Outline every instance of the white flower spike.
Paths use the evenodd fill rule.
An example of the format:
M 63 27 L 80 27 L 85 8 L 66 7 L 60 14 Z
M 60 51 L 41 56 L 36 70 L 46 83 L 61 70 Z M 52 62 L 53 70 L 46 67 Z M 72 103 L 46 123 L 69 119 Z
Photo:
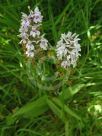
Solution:
M 38 7 L 37 6 L 33 12 L 30 8 L 31 7 L 28 7 L 29 9 L 30 14 L 28 15 L 24 13 L 22 13 L 21 26 L 19 30 L 21 39 L 20 44 L 24 44 L 22 45 L 26 48 L 25 53 L 27 57 L 32 58 L 33 58 L 36 50 L 35 49 L 35 45 L 37 50 L 38 47 L 44 50 L 47 50 L 48 44 L 48 40 L 44 38 L 44 34 L 43 33 L 41 36 L 40 27 L 42 24 L 43 15 L 42 17 L 41 13 Z
M 67 68 L 71 66 L 71 64 L 74 68 L 76 65 L 77 61 L 79 57 L 80 56 L 81 56 L 79 52 L 81 51 L 80 44 L 77 42 L 81 39 L 79 39 L 77 34 L 76 33 L 72 34 L 72 32 L 68 32 L 67 34 L 63 33 L 65 34 L 61 34 L 61 38 L 60 39 L 57 43 L 56 52 L 57 52 L 57 56 L 58 60 L 62 61 L 61 62 L 61 66 L 65 68 Z

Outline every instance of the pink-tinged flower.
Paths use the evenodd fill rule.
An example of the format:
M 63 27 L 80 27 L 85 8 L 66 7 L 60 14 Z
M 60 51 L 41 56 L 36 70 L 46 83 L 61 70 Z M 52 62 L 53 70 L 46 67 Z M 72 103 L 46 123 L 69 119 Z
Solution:
M 28 43 L 26 45 L 26 49 L 30 50 L 34 50 L 34 46 L 29 40 Z
M 26 53 L 24 53 L 28 56 L 26 57 L 32 57 L 30 58 L 34 57 L 34 46 L 31 41 L 27 41 L 29 42 L 26 44 Z
M 32 27 L 32 30 L 30 32 L 30 37 L 31 35 L 34 39 L 35 37 L 40 35 L 40 31 L 38 31 L 36 27 Z
M 48 44 L 48 40 L 46 39 L 42 36 L 41 40 L 40 41 L 40 46 L 43 50 L 47 50 Z
M 40 12 L 38 7 L 36 7 L 34 11 L 34 16 L 33 21 L 36 23 L 41 23 L 43 18 L 44 17 L 40 14 L 42 13 Z
M 26 57 L 33 58 L 34 56 L 34 52 L 33 51 L 29 51 L 27 50 L 25 54 L 28 56 Z
M 71 66 L 69 65 L 71 64 L 66 61 L 62 61 L 61 66 L 65 68 L 67 68 L 69 66 Z
M 27 33 L 23 32 L 20 34 L 20 37 L 23 39 L 27 39 L 28 36 Z
M 26 19 L 27 20 L 23 20 L 22 23 L 21 23 L 24 29 L 28 29 L 28 28 L 30 24 L 30 20 Z

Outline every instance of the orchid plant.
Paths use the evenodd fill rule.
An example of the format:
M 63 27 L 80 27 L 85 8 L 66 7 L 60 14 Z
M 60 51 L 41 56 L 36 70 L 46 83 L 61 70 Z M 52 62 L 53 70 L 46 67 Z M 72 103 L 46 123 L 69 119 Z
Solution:
M 55 64 L 55 67 L 59 67 L 59 69 L 63 69 L 65 71 L 71 71 L 68 69 L 72 67 L 71 66 L 74 68 L 76 66 L 78 58 L 79 58 L 81 49 L 80 47 L 78 35 L 75 33 L 69 32 L 62 34 L 57 44 L 54 48 L 54 50 L 53 49 L 51 45 L 45 37 L 45 34 L 41 32 L 41 29 L 43 17 L 38 7 L 35 8 L 33 12 L 30 8 L 29 6 L 29 15 L 22 13 L 21 26 L 19 30 L 20 34 L 21 35 L 19 35 L 21 39 L 20 44 L 22 44 L 23 45 L 24 53 L 28 59 L 32 60 L 32 61 L 36 59 L 37 55 L 38 56 L 38 60 L 36 62 L 38 63 L 42 58 L 42 60 L 46 58 L 48 59 L 48 58 L 49 50 L 51 53 L 51 50 L 54 51 L 53 55 L 54 56 L 50 56 L 55 60 L 54 66 Z M 59 78 L 59 76 L 62 74 L 59 71 L 59 74 L 57 69 L 57 73 L 53 68 L 54 74 L 55 75 L 51 74 L 48 76 L 46 78 L 46 74 L 42 75 L 40 69 L 38 72 L 38 68 L 36 68 L 37 70 L 38 76 L 40 75 L 41 77 L 40 85 L 47 81 L 47 82 L 53 80 L 52 82 L 57 79 L 54 78 Z M 65 73 L 61 75 L 64 75 L 63 78 L 62 76 L 59 83 L 57 83 L 57 87 L 61 86 L 62 84 L 62 79 L 64 80 L 66 77 L 67 76 L 68 78 L 70 72 L 68 72 L 68 76 Z M 48 85 L 46 85 L 47 87 L 41 86 L 41 88 L 48 89 L 49 91 Z M 31 74 L 31 76 L 33 72 L 32 71 L 29 75 Z M 42 51 L 42 56 L 40 55 L 41 53 Z M 38 85 L 38 80 L 37 82 L 37 87 Z M 44 53 L 45 51 L 46 53 Z M 46 54 L 47 52 L 48 54 Z M 35 62 L 34 64 L 36 64 Z M 57 74 L 57 77 L 56 76 Z
M 21 39 L 20 43 L 24 45 L 25 47 L 25 53 L 27 57 L 32 58 L 33 58 L 36 51 L 36 49 L 41 48 L 43 50 L 47 50 L 48 48 L 48 41 L 44 36 L 44 34 L 41 34 L 40 29 L 42 22 L 43 16 L 42 16 L 40 11 L 38 7 L 35 8 L 33 12 L 30 8 L 29 6 L 29 11 L 30 11 L 29 15 L 27 15 L 24 13 L 22 13 L 21 25 L 20 30 L 19 29 Z M 65 68 L 67 68 L 71 66 L 71 64 L 74 68 L 76 65 L 76 63 L 80 55 L 79 51 L 80 52 L 81 51 L 80 44 L 77 42 L 81 39 L 79 39 L 77 34 L 76 33 L 72 34 L 72 32 L 68 32 L 67 34 L 61 34 L 61 38 L 60 39 L 57 43 L 56 48 L 55 47 L 57 59 L 61 61 L 61 66 Z

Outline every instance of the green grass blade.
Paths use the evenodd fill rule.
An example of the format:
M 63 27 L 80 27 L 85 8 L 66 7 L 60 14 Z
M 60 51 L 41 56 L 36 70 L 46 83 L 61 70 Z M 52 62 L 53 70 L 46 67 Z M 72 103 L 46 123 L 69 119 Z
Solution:
M 53 98 L 53 100 L 55 103 L 57 105 L 62 109 L 69 115 L 79 120 L 81 120 L 81 118 L 73 111 L 67 106 L 61 102 L 58 98 Z
M 49 99 L 47 99 L 47 103 L 51 110 L 54 112 L 56 116 L 60 118 L 64 123 L 66 119 L 62 110 L 57 107 L 59 106 L 57 106 L 53 103 L 54 102 Z

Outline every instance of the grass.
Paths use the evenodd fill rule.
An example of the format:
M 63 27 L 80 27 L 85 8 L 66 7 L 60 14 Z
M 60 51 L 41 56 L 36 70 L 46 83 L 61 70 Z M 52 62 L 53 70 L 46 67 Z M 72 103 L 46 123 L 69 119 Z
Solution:
M 102 19 L 101 15 L 102 7 L 102 0 L 62 0 L 56 0 L 58 1 L 50 0 L 17 0 L 13 1 L 9 0 L 1 0 L 0 3 L 0 136 L 102 136 L 102 58 Z M 65 32 L 70 31 L 78 33 L 81 39 L 81 56 L 79 60 L 76 68 L 65 71 L 55 66 L 55 61 L 48 59 L 43 63 L 39 62 L 32 66 L 32 62 L 25 59 L 21 45 L 18 44 L 20 40 L 17 35 L 19 34 L 18 30 L 20 26 L 21 12 L 28 12 L 27 6 L 30 5 L 33 10 L 36 4 L 39 6 L 44 16 L 43 31 L 46 32 L 46 36 L 51 44 L 53 48 L 54 48 L 61 34 Z M 49 52 L 50 57 L 54 52 Z M 60 75 L 56 78 L 57 71 Z

